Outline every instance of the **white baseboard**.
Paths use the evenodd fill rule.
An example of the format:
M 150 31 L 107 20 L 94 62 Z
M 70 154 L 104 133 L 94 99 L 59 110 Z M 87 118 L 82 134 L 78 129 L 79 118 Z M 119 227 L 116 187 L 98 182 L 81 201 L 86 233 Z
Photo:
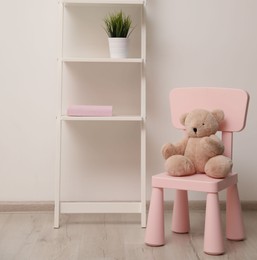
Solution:
M 21 202 L 0 202 L 0 212 L 53 212 L 54 208 L 54 202 L 50 201 L 23 201 Z M 189 206 L 191 210 L 205 210 L 205 201 L 189 201 Z M 243 211 L 244 210 L 257 210 L 257 201 L 243 201 L 241 203 Z M 169 202 L 165 201 L 165 210 L 172 210 L 173 204 L 173 202 Z M 220 204 L 220 208 L 225 211 L 225 201 L 221 201 Z M 147 209 L 149 206 L 149 202 L 147 202 Z
M 206 205 L 206 201 L 202 200 L 203 201 L 189 201 L 189 208 L 192 210 L 205 210 Z M 241 204 L 242 210 L 257 210 L 257 201 L 241 201 Z M 166 201 L 164 204 L 165 208 L 165 210 L 172 210 L 173 206 L 173 202 L 170 202 L 172 203 Z M 221 210 L 225 210 L 226 208 L 226 201 L 220 201 L 220 208 Z
M 50 212 L 54 210 L 54 202 L 48 201 L 25 201 L 17 202 L 11 201 L 13 202 L 0 202 L 0 212 Z

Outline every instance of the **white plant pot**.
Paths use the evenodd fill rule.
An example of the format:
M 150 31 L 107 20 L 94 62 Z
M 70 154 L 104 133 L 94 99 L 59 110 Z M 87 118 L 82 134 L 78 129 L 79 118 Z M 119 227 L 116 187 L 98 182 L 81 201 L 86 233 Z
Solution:
M 109 42 L 109 46 L 110 56 L 112 58 L 127 58 L 128 54 L 128 38 L 108 38 Z

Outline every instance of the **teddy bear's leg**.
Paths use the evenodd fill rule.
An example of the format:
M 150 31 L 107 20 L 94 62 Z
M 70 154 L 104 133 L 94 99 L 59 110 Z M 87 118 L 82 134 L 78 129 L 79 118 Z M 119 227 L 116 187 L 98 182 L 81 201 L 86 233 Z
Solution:
M 233 165 L 231 159 L 222 155 L 218 155 L 218 156 L 213 157 L 210 159 L 208 161 L 205 166 L 205 173 L 209 176 L 215 178 L 225 178 L 231 170 Z
M 186 157 L 182 155 L 175 155 L 168 158 L 165 163 L 165 169 L 170 175 L 175 176 L 182 176 L 191 175 L 195 173 L 195 168 L 191 160 Z

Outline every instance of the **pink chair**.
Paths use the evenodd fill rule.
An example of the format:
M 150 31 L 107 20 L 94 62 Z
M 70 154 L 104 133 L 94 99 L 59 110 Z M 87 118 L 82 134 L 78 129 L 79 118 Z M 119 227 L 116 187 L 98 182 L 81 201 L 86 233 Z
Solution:
M 218 194 L 221 190 L 227 189 L 226 210 L 226 238 L 232 240 L 243 240 L 245 236 L 240 202 L 237 188 L 238 174 L 232 171 L 226 179 L 214 179 L 204 174 L 196 174 L 191 176 L 181 177 L 171 177 L 165 172 L 152 177 L 152 192 L 145 238 L 145 243 L 150 246 L 161 246 L 165 244 L 164 235 L 164 213 L 163 188 L 176 189 L 173 211 L 172 222 L 172 231 L 178 233 L 188 233 L 190 228 L 189 218 L 188 199 L 187 191 L 207 192 L 204 239 L 204 252 L 213 255 L 219 255 L 225 253 L 221 224 Z M 170 106 L 172 122 L 175 127 L 183 130 L 184 126 L 180 123 L 179 118 L 182 114 L 197 108 L 203 108 L 208 110 L 221 109 L 225 112 L 225 120 L 220 130 L 222 133 L 222 138 L 225 148 L 224 155 L 232 158 L 232 144 L 233 132 L 239 132 L 245 127 L 249 96 L 245 90 L 228 88 L 210 88 L 212 87 L 200 88 L 196 87 L 194 88 L 179 88 L 173 89 L 170 93 Z

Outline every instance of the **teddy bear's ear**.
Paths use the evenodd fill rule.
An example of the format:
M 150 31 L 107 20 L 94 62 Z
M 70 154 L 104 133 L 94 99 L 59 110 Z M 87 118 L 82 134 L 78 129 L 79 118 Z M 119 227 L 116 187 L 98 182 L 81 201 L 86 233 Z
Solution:
M 188 114 L 189 113 L 184 113 L 186 114 L 182 114 L 180 118 L 180 123 L 183 125 L 185 125 L 185 121 Z
M 214 110 L 213 109 L 212 113 L 214 117 L 215 117 L 219 124 L 220 123 L 224 120 L 224 112 L 222 110 L 218 109 Z

